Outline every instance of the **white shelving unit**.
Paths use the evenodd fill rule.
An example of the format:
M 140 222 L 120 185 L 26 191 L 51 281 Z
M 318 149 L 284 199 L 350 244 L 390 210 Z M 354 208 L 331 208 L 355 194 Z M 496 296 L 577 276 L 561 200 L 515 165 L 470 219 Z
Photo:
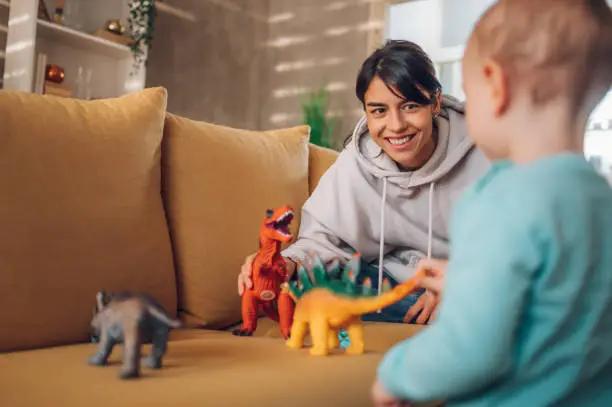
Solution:
M 10 7 L 10 3 L 6 0 L 0 0 L 0 8 L 5 9 L 11 8 Z M 0 32 L 8 33 L 8 26 L 4 24 L 3 25 L 3 21 L 0 21 Z
M 44 1 L 49 14 L 53 16 L 57 0 L 20 0 L 11 2 L 5 63 L 4 89 L 35 92 L 38 60 L 41 55 L 46 55 L 47 63 L 64 68 L 65 78 L 62 84 L 71 88 L 76 98 L 76 83 L 80 67 L 84 73 L 91 72 L 90 93 L 92 98 L 106 98 L 118 96 L 143 89 L 145 85 L 146 71 L 144 64 L 134 71 L 134 61 L 130 48 L 126 45 L 90 34 L 103 28 L 108 20 L 119 19 L 126 27 L 129 14 L 129 0 L 78 0 L 80 9 L 78 14 L 79 30 L 66 25 L 59 25 L 54 22 L 41 19 L 38 15 L 39 1 Z M 63 0 L 66 8 L 70 0 Z
M 129 47 L 98 37 L 50 22 L 38 19 L 37 23 L 38 37 L 53 42 L 78 49 L 82 51 L 95 53 L 120 60 L 127 57 L 130 52 Z

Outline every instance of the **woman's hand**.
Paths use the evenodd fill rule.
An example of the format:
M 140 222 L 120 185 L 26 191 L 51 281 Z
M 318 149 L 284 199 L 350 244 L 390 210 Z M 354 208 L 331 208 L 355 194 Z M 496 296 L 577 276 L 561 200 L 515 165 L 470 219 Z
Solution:
M 436 317 L 444 285 L 444 278 L 447 264 L 447 260 L 433 259 L 423 259 L 418 263 L 416 272 L 422 272 L 426 275 L 416 282 L 417 288 L 426 289 L 426 291 L 421 295 L 417 301 L 408 311 L 404 318 L 404 322 L 409 323 L 419 312 L 421 312 L 415 323 L 420 324 L 431 323 Z
M 257 253 L 249 255 L 246 259 L 244 263 L 241 268 L 241 271 L 238 277 L 238 290 L 239 296 L 243 294 L 245 290 L 252 287 L 252 263 Z M 287 273 L 287 280 L 291 277 L 295 271 L 296 265 L 294 261 L 288 258 L 284 258 L 286 263 Z
M 376 381 L 372 389 L 373 407 L 410 407 L 410 403 L 399 400 L 389 394 L 379 381 Z
M 247 256 L 244 263 L 241 267 L 241 271 L 238 277 L 238 292 L 241 297 L 245 290 L 252 287 L 252 282 L 251 278 L 252 272 L 252 263 L 257 253 Z
M 410 323 L 417 314 L 420 314 L 414 323 L 421 325 L 432 322 L 435 318 L 436 313 L 439 302 L 439 298 L 427 289 L 418 299 L 413 306 L 409 309 L 404 318 L 404 323 Z

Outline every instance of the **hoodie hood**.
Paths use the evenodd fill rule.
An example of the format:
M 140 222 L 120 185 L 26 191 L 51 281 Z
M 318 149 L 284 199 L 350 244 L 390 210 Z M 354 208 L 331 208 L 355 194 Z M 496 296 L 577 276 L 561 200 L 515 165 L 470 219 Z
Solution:
M 370 137 L 365 116 L 361 118 L 354 130 L 350 147 L 355 149 L 357 157 L 362 167 L 377 178 L 383 178 L 392 183 L 396 184 L 404 189 L 411 189 L 429 184 L 438 180 L 450 172 L 475 145 L 468 136 L 464 118 L 464 107 L 463 103 L 448 95 L 443 95 L 440 114 L 435 120 L 438 131 L 438 143 L 432 156 L 424 166 L 414 171 L 400 171 L 396 163 L 384 153 L 374 140 Z

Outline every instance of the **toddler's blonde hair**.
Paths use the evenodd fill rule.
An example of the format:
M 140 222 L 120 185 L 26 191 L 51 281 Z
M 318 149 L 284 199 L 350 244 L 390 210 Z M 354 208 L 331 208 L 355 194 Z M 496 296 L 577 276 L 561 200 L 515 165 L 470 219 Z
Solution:
M 500 63 L 511 79 L 519 82 L 528 89 L 531 100 L 536 106 L 545 104 L 559 97 L 568 98 L 572 108 L 586 112 L 592 111 L 609 90 L 612 84 L 612 11 L 605 0 L 500 0 L 485 12 L 474 28 L 470 43 L 474 43 L 478 56 L 490 58 Z

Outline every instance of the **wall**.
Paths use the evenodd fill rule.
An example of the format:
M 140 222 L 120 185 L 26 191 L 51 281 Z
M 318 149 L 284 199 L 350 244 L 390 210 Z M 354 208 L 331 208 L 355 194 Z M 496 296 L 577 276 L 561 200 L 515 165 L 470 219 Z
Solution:
M 163 85 L 169 89 L 169 111 L 195 119 L 242 128 L 270 129 L 300 124 L 302 119 L 300 101 L 310 91 L 325 85 L 330 93 L 330 112 L 339 118 L 334 135 L 335 141 L 340 142 L 351 132 L 362 111 L 354 93 L 354 84 L 359 67 L 367 55 L 369 35 L 376 29 L 380 29 L 383 21 L 370 22 L 372 0 L 167 0 L 163 2 L 182 12 L 171 14 L 160 9 L 153 49 L 150 56 L 147 74 L 147 86 Z
M 260 106 L 267 87 L 264 70 L 267 64 L 265 60 L 266 54 L 264 45 L 267 37 L 268 0 L 173 0 L 164 2 L 172 7 L 159 7 L 154 43 L 149 59 L 146 86 L 165 86 L 169 92 L 168 111 L 194 119 L 243 128 L 256 129 L 260 127 Z
M 268 62 L 269 88 L 262 109 L 261 128 L 272 128 L 297 124 L 301 121 L 300 99 L 310 91 L 326 85 L 329 92 L 331 113 L 338 117 L 334 139 L 339 142 L 351 132 L 357 119 L 361 116 L 360 106 L 354 93 L 354 84 L 359 67 L 367 55 L 368 32 L 374 27 L 369 21 L 370 15 L 370 2 L 365 0 L 270 0 L 269 13 Z
M 8 3 L 5 2 L 0 2 L 0 21 L 0 90 L 3 86 L 3 78 L 5 62 L 5 53 L 7 38 L 8 30 L 9 8 Z

